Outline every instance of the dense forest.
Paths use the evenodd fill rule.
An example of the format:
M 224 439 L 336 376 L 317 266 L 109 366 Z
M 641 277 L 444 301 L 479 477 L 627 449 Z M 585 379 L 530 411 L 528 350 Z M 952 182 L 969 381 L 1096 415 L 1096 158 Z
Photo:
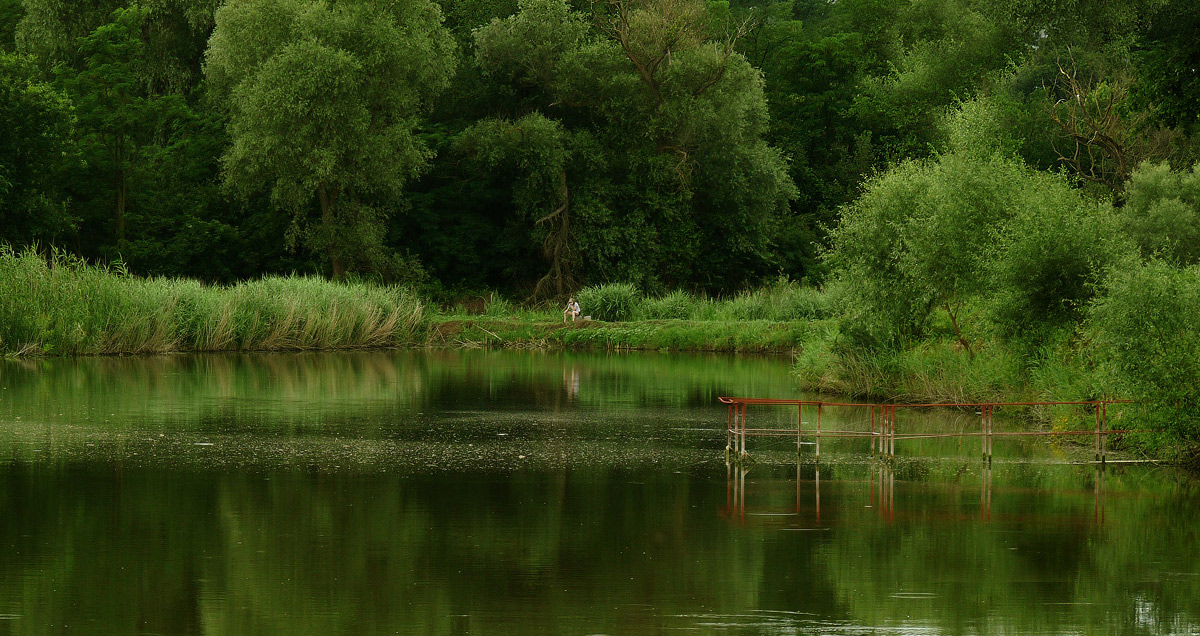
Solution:
M 404 0 L 387 4 L 349 0 L 94 0 L 0 0 L 0 242 L 55 246 L 92 261 L 123 263 L 131 272 L 224 282 L 284 272 L 363 275 L 445 290 L 497 289 L 548 298 L 590 284 L 622 280 L 651 293 L 677 289 L 724 294 L 784 277 L 820 284 L 832 265 L 821 257 L 844 210 L 886 195 L 888 180 L 906 180 L 913 194 L 925 194 L 940 176 L 1010 181 L 1046 172 L 1090 201 L 1127 211 L 1126 233 L 1144 246 L 1188 261 L 1196 259 L 1195 131 L 1200 105 L 1200 8 L 1184 0 L 1078 2 L 1073 0 L 800 0 L 752 3 L 687 0 L 520 0 Z M 984 229 L 972 241 L 992 241 Z

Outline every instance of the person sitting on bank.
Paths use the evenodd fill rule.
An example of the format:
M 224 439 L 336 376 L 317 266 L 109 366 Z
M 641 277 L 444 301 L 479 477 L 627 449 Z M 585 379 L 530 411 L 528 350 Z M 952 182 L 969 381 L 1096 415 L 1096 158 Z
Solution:
M 581 310 L 579 305 L 574 298 L 570 298 L 564 311 L 564 323 L 568 322 L 566 317 L 570 316 L 571 321 L 575 321 L 580 314 Z

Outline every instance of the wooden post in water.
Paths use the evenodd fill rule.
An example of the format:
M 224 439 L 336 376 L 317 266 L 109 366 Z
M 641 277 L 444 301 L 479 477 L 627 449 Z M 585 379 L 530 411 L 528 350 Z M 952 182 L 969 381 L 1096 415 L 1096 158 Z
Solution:
M 885 443 L 885 454 L 890 458 L 892 457 L 893 449 L 892 437 L 894 433 L 893 428 L 894 424 L 892 420 L 892 412 L 890 406 L 884 406 L 885 420 L 885 428 L 886 432 Z
M 1094 522 L 1098 524 L 1103 524 L 1105 520 L 1105 508 L 1106 488 L 1105 479 L 1106 467 L 1103 463 L 1095 465 L 1094 488 Z
M 1106 462 L 1107 430 L 1106 404 L 1102 401 L 1100 405 L 1101 413 L 1101 456 L 1100 460 L 1102 464 Z
M 796 498 L 795 511 L 798 516 L 801 511 L 801 463 L 798 456 L 796 467 Z
M 873 405 L 871 408 L 871 456 L 873 457 L 877 455 L 876 451 L 880 445 L 880 434 L 875 429 L 875 408 Z
M 821 429 L 822 423 L 821 419 L 822 415 L 822 403 L 818 402 L 817 405 L 816 438 L 816 443 L 815 450 L 816 458 L 819 462 L 820 455 L 821 433 Z
M 888 499 L 887 509 L 888 513 L 888 523 L 894 523 L 894 484 L 895 480 L 894 475 L 894 468 L 890 464 L 887 471 L 888 491 L 887 499 Z
M 994 407 L 989 405 L 987 408 L 987 461 L 990 467 L 992 460 L 994 436 L 993 437 L 994 427 L 994 422 L 993 417 Z
M 740 425 L 741 435 L 739 459 L 743 459 L 746 454 L 746 406 L 743 402 L 741 406 L 741 423 Z
M 1100 447 L 1101 416 L 1100 405 L 1094 403 L 1095 421 L 1094 445 L 1095 461 L 1099 462 L 1101 458 Z
M 890 458 L 894 458 L 895 454 L 895 405 L 891 405 L 887 407 L 888 413 L 888 441 L 887 439 L 888 446 L 887 453 Z
M 802 404 L 797 404 L 798 411 L 797 416 L 797 440 L 796 453 L 799 458 L 801 451 L 802 429 Z
M 740 521 L 744 524 L 745 516 L 745 476 L 748 471 L 743 467 L 739 467 L 738 471 L 739 489 L 739 499 L 738 504 Z
M 730 403 L 729 408 L 727 430 L 726 460 L 727 464 L 730 460 L 732 452 L 732 434 L 734 422 L 733 417 L 734 409 L 734 405 Z
M 981 455 L 983 460 L 987 460 L 987 406 L 983 405 L 980 410 L 981 420 L 980 439 L 981 437 Z
M 878 480 L 879 498 L 879 513 L 881 517 L 886 518 L 886 469 L 882 464 L 879 468 L 877 482 Z

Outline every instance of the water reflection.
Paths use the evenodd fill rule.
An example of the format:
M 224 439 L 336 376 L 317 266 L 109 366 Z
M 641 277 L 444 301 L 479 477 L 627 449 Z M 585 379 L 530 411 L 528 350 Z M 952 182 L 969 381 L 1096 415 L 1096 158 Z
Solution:
M 1200 631 L 1197 519 L 1200 491 L 1194 478 L 1176 471 L 1142 466 L 1097 468 L 1045 463 L 1060 451 L 1049 446 L 996 446 L 1000 461 L 988 468 L 972 450 L 932 445 L 892 463 L 872 461 L 865 440 L 830 441 L 817 465 L 806 452 L 797 462 L 794 439 L 756 442 L 753 469 L 722 465 L 726 415 L 714 397 L 723 394 L 785 395 L 792 390 L 787 365 L 779 360 L 704 357 L 548 355 L 506 352 L 391 352 L 361 354 L 0 362 L 0 603 L 0 634 L 657 634 L 681 631 L 712 634 L 1185 634 Z
M 722 517 L 745 523 L 747 515 L 781 518 L 792 516 L 791 524 L 821 527 L 821 463 L 798 460 L 795 464 L 794 490 L 795 494 L 794 505 L 787 509 L 766 507 L 746 509 L 747 477 L 755 487 L 752 464 L 726 461 L 726 504 L 719 512 Z M 844 464 L 837 471 L 842 477 L 832 485 L 826 480 L 826 488 L 834 487 L 842 498 L 856 492 L 865 497 L 865 508 L 872 510 L 880 521 L 890 524 L 896 521 L 895 491 L 897 471 L 893 463 L 885 461 L 869 461 L 862 465 Z M 976 466 L 958 464 L 959 475 L 968 470 L 979 470 L 979 502 L 977 516 L 982 523 L 993 523 L 992 501 L 993 497 L 993 465 L 983 460 Z M 1091 472 L 1091 521 L 1098 526 L 1106 522 L 1106 484 L 1108 468 L 1105 463 L 1079 469 Z M 902 470 L 923 482 L 930 471 L 919 461 L 909 461 Z M 776 485 L 778 476 L 767 471 L 763 485 L 770 489 Z M 1013 487 L 1001 488 L 1001 496 L 1008 496 Z M 1022 513 L 1021 519 L 1029 520 L 1029 513 Z M 917 504 L 924 507 L 928 502 L 917 500 Z M 1009 522 L 1009 518 L 999 518 L 998 522 Z M 1022 486 L 1016 490 L 1023 493 L 1027 488 Z M 902 515 L 913 511 L 900 510 Z

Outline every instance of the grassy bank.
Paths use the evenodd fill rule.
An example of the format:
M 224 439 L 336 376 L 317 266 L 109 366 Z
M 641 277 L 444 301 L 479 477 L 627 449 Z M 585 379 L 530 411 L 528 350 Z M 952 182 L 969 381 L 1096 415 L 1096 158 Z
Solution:
M 725 298 L 711 298 L 678 291 L 659 297 L 645 296 L 629 284 L 611 284 L 585 288 L 577 294 L 586 320 L 563 323 L 562 308 L 546 306 L 528 307 L 517 305 L 494 294 L 479 301 L 450 308 L 431 320 L 430 341 L 433 345 L 604 350 L 630 349 L 635 350 L 791 353 L 806 342 L 824 338 L 829 327 L 826 297 L 814 289 L 786 282 Z
M 62 355 L 218 351 L 327 349 L 395 346 L 422 342 L 427 321 L 424 303 L 407 289 L 356 283 L 337 283 L 309 277 L 270 277 L 229 286 L 206 286 L 191 280 L 134 277 L 117 269 L 93 266 L 61 253 L 46 257 L 31 250 L 19 252 L 0 247 L 0 355 Z
M 429 343 L 436 346 L 454 346 L 563 349 L 580 350 L 628 350 L 789 353 L 808 339 L 819 324 L 806 322 L 744 321 L 703 322 L 683 320 L 655 320 L 626 322 L 580 321 L 564 324 L 544 316 L 524 317 L 444 316 L 433 319 L 429 333 Z

